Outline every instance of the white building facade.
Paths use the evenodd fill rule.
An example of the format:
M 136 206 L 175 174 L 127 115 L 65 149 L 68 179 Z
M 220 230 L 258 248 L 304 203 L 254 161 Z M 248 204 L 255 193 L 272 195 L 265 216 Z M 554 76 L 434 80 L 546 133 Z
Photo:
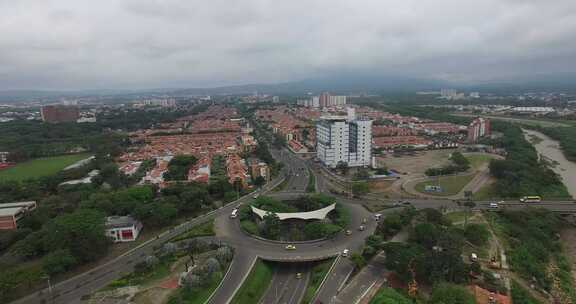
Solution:
M 341 162 L 346 163 L 349 167 L 371 166 L 372 123 L 372 120 L 362 119 L 356 119 L 353 114 L 347 117 L 341 116 L 336 116 L 322 117 L 316 125 L 317 147 L 317 156 L 327 167 L 334 168 Z
M 105 233 L 107 237 L 111 238 L 113 242 L 128 242 L 135 241 L 138 237 L 143 226 L 139 221 L 130 216 L 111 216 L 106 218 L 105 227 Z

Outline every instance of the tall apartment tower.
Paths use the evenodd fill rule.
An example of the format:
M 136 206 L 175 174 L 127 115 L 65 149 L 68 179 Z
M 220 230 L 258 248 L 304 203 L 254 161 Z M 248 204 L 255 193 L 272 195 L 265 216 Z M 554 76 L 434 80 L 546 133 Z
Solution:
M 326 167 L 335 168 L 339 162 L 345 162 L 349 167 L 367 166 L 371 165 L 372 124 L 372 121 L 367 119 L 359 119 L 355 117 L 353 109 L 349 109 L 348 116 L 327 116 L 323 117 L 316 123 L 317 149 L 317 156 Z
M 323 92 L 319 97 L 319 106 L 322 108 L 331 106 L 330 105 L 330 94 L 327 92 Z
M 468 132 L 467 141 L 470 143 L 475 143 L 481 138 L 490 135 L 491 131 L 490 122 L 490 120 L 483 118 L 480 117 L 473 120 L 468 127 Z

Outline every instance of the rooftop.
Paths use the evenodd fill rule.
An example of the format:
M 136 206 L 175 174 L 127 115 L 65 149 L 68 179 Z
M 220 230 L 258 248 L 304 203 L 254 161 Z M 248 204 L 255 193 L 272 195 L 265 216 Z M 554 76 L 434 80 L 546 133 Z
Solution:
M 280 220 L 292 219 L 311 220 L 311 219 L 322 220 L 326 218 L 327 214 L 331 211 L 335 209 L 336 204 L 332 204 L 324 208 L 308 212 L 281 213 L 275 213 Z M 253 206 L 251 206 L 252 211 L 256 214 L 261 218 L 262 218 L 267 214 L 272 212 L 259 209 Z
M 111 216 L 106 218 L 105 226 L 109 229 L 110 228 L 115 228 L 126 227 L 135 226 L 139 224 L 138 220 L 137 220 L 131 216 Z
M 13 216 L 17 214 L 23 210 L 25 208 L 21 207 L 15 207 L 13 208 L 4 208 L 0 209 L 0 216 Z

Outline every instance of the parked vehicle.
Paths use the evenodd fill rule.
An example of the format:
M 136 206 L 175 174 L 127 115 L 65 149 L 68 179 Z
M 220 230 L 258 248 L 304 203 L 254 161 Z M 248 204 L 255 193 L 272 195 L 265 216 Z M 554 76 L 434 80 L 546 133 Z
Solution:
M 499 209 L 499 204 L 495 202 L 491 202 L 489 205 L 489 209 Z
M 349 253 L 349 249 L 344 249 L 342 252 L 342 257 L 348 257 Z
M 366 227 L 364 226 L 366 225 L 361 225 L 359 228 L 360 231 L 364 231 Z
M 233 209 L 230 215 L 230 218 L 236 218 L 238 215 L 238 209 L 236 208 L 234 209 Z
M 295 250 L 296 248 L 294 245 L 290 244 L 286 246 L 285 249 L 288 250 Z

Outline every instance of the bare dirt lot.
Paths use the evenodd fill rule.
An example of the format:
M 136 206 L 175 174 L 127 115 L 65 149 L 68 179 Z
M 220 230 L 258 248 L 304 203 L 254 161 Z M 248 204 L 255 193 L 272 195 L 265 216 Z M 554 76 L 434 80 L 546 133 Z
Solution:
M 416 174 L 423 174 L 429 167 L 439 167 L 449 163 L 448 155 L 456 150 L 451 149 L 449 150 L 444 150 L 422 151 L 414 152 L 414 154 L 407 154 L 402 156 L 388 155 L 384 157 L 377 157 L 378 164 L 385 166 L 390 169 L 396 170 L 403 173 L 407 173 L 411 175 Z

